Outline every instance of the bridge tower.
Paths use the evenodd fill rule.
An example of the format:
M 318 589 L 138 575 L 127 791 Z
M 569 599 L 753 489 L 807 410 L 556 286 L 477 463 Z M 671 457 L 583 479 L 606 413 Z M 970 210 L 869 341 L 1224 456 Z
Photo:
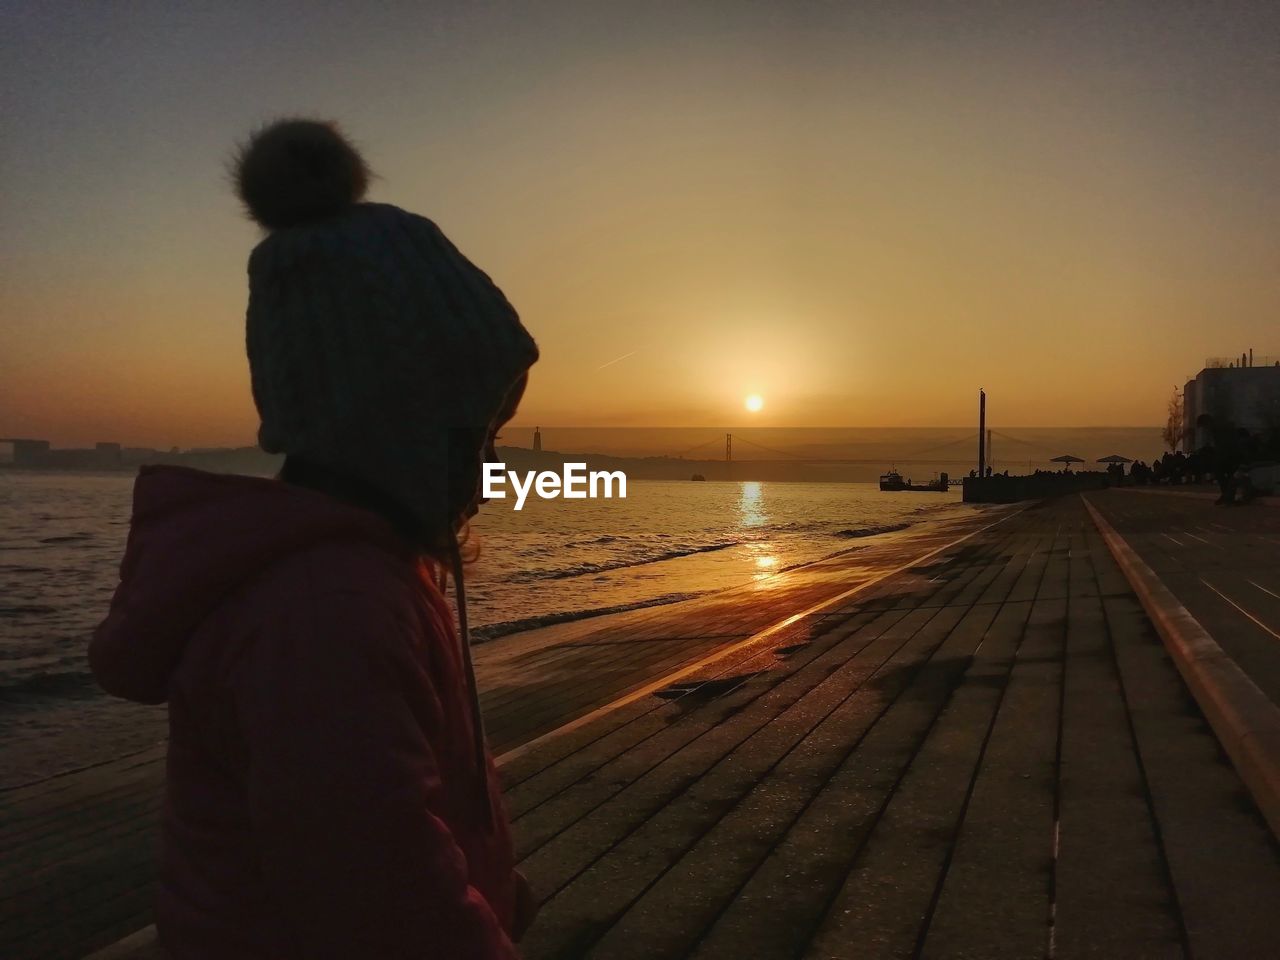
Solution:
M 731 433 L 726 433 L 725 438 L 725 462 L 732 462 L 732 437 Z

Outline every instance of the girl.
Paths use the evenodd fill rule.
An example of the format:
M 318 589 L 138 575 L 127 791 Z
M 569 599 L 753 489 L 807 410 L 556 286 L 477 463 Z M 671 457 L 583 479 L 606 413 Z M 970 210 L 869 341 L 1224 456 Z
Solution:
M 486 752 L 468 646 L 458 531 L 477 508 L 480 467 L 499 427 L 515 413 L 537 347 L 500 291 L 427 220 L 391 205 L 362 202 L 369 174 L 357 150 L 330 124 L 292 119 L 265 128 L 239 150 L 234 171 L 239 196 L 266 234 L 250 256 L 247 350 L 262 449 L 287 455 L 278 479 L 217 475 L 175 466 L 143 467 L 136 482 L 132 523 L 119 587 L 89 647 L 92 669 L 106 691 L 145 703 L 168 702 L 170 724 L 157 921 L 161 942 L 175 958 L 509 958 L 531 912 L 527 887 L 517 872 L 494 769 Z M 459 630 L 441 590 L 447 575 L 454 579 Z

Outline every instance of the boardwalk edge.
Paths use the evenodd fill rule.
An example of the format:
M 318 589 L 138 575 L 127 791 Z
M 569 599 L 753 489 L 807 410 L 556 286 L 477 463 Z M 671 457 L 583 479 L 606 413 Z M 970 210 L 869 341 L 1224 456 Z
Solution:
M 1280 707 L 1273 703 L 1225 652 L 1085 496 L 1081 497 L 1092 519 L 1150 619 L 1183 678 L 1275 836 L 1280 839 Z

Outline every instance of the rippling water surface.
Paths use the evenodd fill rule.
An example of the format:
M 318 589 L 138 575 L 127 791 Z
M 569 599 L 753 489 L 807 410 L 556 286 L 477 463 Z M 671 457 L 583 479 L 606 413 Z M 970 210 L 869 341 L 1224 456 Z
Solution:
M 870 484 L 739 483 L 631 481 L 626 500 L 527 501 L 523 511 L 513 512 L 510 500 L 487 504 L 475 528 L 480 553 L 467 578 L 471 616 L 481 638 L 606 610 L 666 602 L 738 584 L 862 544 L 866 538 L 965 510 L 956 494 L 882 493 Z M 128 529 L 133 477 L 121 474 L 36 473 L 0 471 L 0 722 L 7 730 L 0 748 L 0 786 L 145 746 L 163 735 L 163 709 L 138 707 L 109 700 L 95 689 L 85 661 L 86 640 L 110 602 Z

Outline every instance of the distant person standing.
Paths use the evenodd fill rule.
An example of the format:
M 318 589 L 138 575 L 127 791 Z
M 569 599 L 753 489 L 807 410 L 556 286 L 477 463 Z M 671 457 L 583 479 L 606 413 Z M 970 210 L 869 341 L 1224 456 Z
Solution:
M 485 747 L 469 650 L 459 542 L 464 523 L 477 512 L 482 459 L 491 459 L 495 432 L 515 412 L 538 349 L 500 290 L 428 220 L 390 205 L 362 202 L 368 175 L 364 161 L 335 127 L 313 121 L 282 121 L 256 134 L 237 156 L 238 194 L 266 234 L 250 255 L 246 345 L 263 450 L 286 454 L 278 479 L 217 475 L 179 467 L 144 467 L 136 483 L 132 524 L 117 592 L 89 647 L 93 671 L 106 691 L 145 703 L 169 702 L 170 730 L 157 921 L 161 942 L 175 958 L 510 958 L 532 912 L 528 887 L 513 868 L 513 851 L 494 768 Z M 459 629 L 442 590 L 453 579 Z
M 1209 428 L 1211 444 L 1206 454 L 1221 495 L 1214 503 L 1220 505 L 1234 504 L 1237 483 L 1236 474 L 1242 464 L 1245 451 L 1240 436 L 1242 432 L 1236 428 L 1228 421 L 1213 419 L 1206 415 L 1201 417 L 1200 422 Z

